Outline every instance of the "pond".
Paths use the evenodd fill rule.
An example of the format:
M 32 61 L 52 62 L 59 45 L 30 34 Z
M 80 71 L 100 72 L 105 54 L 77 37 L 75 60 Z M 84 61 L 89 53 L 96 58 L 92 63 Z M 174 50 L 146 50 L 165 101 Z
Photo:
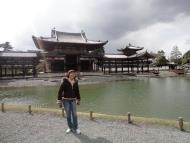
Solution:
M 169 77 L 165 78 L 141 78 L 133 80 L 119 81 L 98 84 L 84 85 L 80 85 L 81 98 L 82 98 L 81 104 L 77 110 L 87 112 L 91 110 L 95 112 L 102 113 L 118 115 L 126 115 L 128 111 L 134 114 L 134 115 L 148 117 L 155 117 L 169 119 L 177 119 L 178 116 L 182 116 L 186 121 L 190 121 L 190 77 Z M 34 106 L 44 107 L 51 108 L 57 108 L 56 102 L 57 96 L 57 92 L 59 87 L 50 86 L 46 87 L 43 86 L 39 87 L 35 87 L 13 88 L 4 88 L 0 90 L 0 102 L 4 102 L 6 103 L 27 105 L 30 104 Z

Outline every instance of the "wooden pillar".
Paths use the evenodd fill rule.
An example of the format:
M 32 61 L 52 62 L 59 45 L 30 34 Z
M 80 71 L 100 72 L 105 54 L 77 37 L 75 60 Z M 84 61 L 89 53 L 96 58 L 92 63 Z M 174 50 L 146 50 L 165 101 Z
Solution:
M 141 71 L 143 74 L 144 71 L 143 66 L 144 64 L 142 59 L 141 61 L 142 65 L 141 66 Z
M 90 61 L 89 68 L 92 73 L 93 70 L 93 63 L 91 58 Z
M 121 60 L 121 64 L 122 72 L 123 74 L 123 60 Z
M 98 62 L 97 60 L 95 64 L 96 68 L 96 71 L 99 71 L 99 67 Z
M 20 77 L 21 68 L 23 67 L 19 66 L 17 69 L 17 73 Z
M 17 68 L 18 67 L 14 66 L 14 74 L 16 77 L 17 73 Z
M 109 59 L 108 62 L 109 73 L 110 75 L 111 70 L 111 66 L 110 61 Z
M 22 75 L 25 76 L 25 65 L 22 65 Z
M 137 73 L 139 73 L 139 60 L 137 60 Z
M 105 65 L 103 68 L 103 72 L 105 75 Z
M 25 75 L 28 75 L 28 71 L 29 67 L 30 66 L 26 65 L 25 70 Z
M 137 73 L 137 61 L 135 61 L 135 65 L 136 71 Z
M 116 58 L 115 61 L 115 73 L 117 73 L 117 67 Z
M 129 74 L 129 60 L 127 63 L 128 67 L 127 65 L 128 71 Z
M 13 77 L 14 76 L 14 72 L 13 65 L 11 67 L 11 76 Z
M 33 65 L 32 70 L 33 77 L 37 77 L 37 71 L 35 65 Z
M 5 72 L 5 76 L 7 76 L 7 68 L 6 65 L 4 69 L 6 70 L 4 70 Z
M 147 69 L 149 73 L 149 66 L 148 57 L 147 59 Z
M 98 59 L 97 63 L 96 64 L 96 70 L 99 71 L 100 60 Z
M 102 59 L 101 64 L 102 72 L 104 72 L 104 59 Z
M 2 77 L 2 66 L 0 66 L 0 77 Z
M 133 61 L 131 64 L 131 71 L 133 74 Z

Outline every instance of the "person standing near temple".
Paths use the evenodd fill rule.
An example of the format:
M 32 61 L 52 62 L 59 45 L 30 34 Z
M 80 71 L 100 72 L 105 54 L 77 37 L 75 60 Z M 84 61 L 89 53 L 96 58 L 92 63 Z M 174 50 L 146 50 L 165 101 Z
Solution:
M 61 109 L 63 104 L 66 114 L 67 118 L 68 128 L 66 131 L 66 133 L 68 133 L 73 132 L 77 134 L 80 134 L 81 132 L 78 127 L 78 122 L 76 109 L 76 105 L 80 105 L 80 94 L 79 90 L 78 81 L 76 79 L 76 71 L 74 70 L 69 70 L 67 74 L 67 77 L 63 79 L 63 80 L 59 89 L 58 94 L 58 98 L 57 103 Z

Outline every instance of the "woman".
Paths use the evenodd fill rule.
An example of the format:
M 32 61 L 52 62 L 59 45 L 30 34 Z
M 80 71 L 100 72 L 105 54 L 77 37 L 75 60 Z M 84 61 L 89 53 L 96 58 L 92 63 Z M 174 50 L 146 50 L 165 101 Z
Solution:
M 59 89 L 58 95 L 58 99 L 57 102 L 60 108 L 61 108 L 63 104 L 67 116 L 67 120 L 68 126 L 69 127 L 66 131 L 66 133 L 74 132 L 78 134 L 82 133 L 81 132 L 78 128 L 78 123 L 76 109 L 76 104 L 79 105 L 80 103 L 80 94 L 79 90 L 78 81 L 76 79 L 76 72 L 73 70 L 69 70 L 67 74 L 67 78 L 64 78 L 62 83 Z

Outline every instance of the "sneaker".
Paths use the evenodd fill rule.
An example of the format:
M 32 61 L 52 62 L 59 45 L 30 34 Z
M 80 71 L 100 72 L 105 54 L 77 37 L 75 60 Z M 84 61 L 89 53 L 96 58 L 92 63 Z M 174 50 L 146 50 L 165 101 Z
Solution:
M 66 131 L 67 134 L 71 132 L 71 129 L 69 127 Z
M 81 131 L 78 129 L 76 129 L 76 134 L 81 134 Z

